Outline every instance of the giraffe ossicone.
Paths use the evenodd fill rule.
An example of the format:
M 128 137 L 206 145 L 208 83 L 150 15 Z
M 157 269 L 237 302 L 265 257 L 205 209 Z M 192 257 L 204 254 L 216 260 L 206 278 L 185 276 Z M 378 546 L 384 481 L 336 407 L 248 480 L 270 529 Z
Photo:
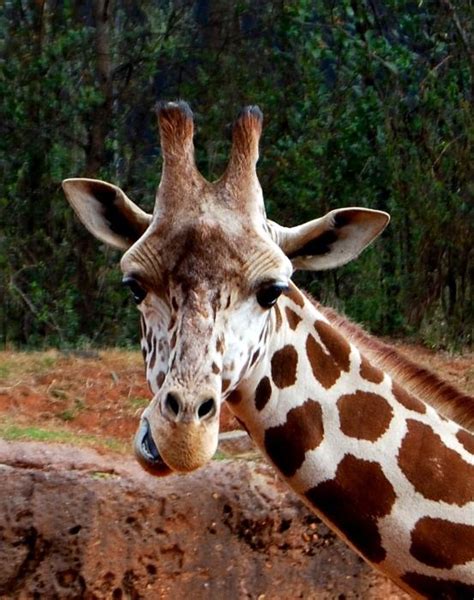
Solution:
M 233 126 L 233 142 L 228 166 L 221 179 L 210 183 L 199 173 L 194 160 L 192 113 L 185 102 L 161 103 L 158 116 L 164 167 L 152 216 L 142 211 L 116 186 L 92 179 L 68 179 L 63 182 L 64 191 L 80 220 L 99 240 L 125 251 L 121 263 L 125 284 L 130 288 L 141 315 L 141 345 L 153 399 L 143 413 L 134 448 L 140 464 L 153 475 L 192 471 L 209 461 L 217 448 L 220 406 L 224 400 L 289 485 L 331 527 L 366 560 L 415 596 L 432 598 L 474 598 L 474 402 L 429 373 L 407 361 L 329 309 L 317 305 L 290 281 L 294 269 L 320 270 L 336 267 L 353 259 L 381 233 L 390 219 L 386 213 L 363 208 L 343 208 L 296 227 L 283 227 L 267 219 L 256 168 L 263 115 L 257 107 L 245 107 Z

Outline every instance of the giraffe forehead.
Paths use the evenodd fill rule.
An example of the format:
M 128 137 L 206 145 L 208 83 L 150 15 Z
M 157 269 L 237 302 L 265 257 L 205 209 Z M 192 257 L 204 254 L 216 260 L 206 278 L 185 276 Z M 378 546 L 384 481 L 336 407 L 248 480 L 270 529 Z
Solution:
M 247 220 L 235 218 L 233 222 L 206 214 L 180 223 L 162 222 L 152 230 L 148 231 L 126 254 L 122 260 L 122 271 L 139 273 L 143 279 L 151 281 L 157 280 L 169 288 L 176 284 L 185 291 L 207 288 L 220 293 L 225 287 L 246 290 L 261 279 L 289 275 L 287 260 L 278 247 L 260 231 Z
M 165 270 L 169 273 L 171 280 L 182 285 L 186 288 L 194 288 L 207 282 L 212 285 L 220 285 L 233 279 L 241 272 L 246 260 L 246 256 L 239 248 L 243 237 L 238 228 L 232 232 L 228 230 L 218 223 L 207 219 L 199 219 L 172 236 L 163 249 L 163 255 L 165 259 Z

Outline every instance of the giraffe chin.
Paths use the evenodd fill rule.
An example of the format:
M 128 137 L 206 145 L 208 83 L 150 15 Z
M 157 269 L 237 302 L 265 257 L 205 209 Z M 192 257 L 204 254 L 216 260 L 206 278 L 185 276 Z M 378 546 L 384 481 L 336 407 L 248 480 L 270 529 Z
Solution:
M 217 448 L 219 423 L 218 414 L 204 425 L 196 422 L 182 423 L 178 426 L 158 421 L 158 426 L 155 430 L 150 424 L 153 437 L 159 447 L 159 454 L 162 461 L 174 472 L 183 474 L 192 472 L 206 465 L 212 458 Z
M 146 418 L 142 418 L 139 428 L 135 436 L 134 443 L 134 451 L 137 459 L 142 468 L 150 474 L 158 477 L 170 475 L 173 471 L 164 461 L 159 453 L 157 448 L 151 436 L 149 424 Z

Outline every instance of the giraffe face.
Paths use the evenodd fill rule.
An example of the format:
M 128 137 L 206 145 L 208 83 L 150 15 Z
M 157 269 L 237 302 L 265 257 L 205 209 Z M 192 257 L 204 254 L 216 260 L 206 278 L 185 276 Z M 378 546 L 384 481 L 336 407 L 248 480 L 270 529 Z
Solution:
M 154 396 L 143 416 L 135 442 L 136 455 L 143 467 L 156 475 L 197 469 L 211 458 L 217 446 L 220 405 L 251 372 L 257 360 L 264 360 L 265 348 L 271 337 L 272 306 L 288 283 L 294 268 L 327 269 L 347 262 L 358 255 L 383 229 L 388 221 L 387 213 L 355 208 L 335 210 L 323 217 L 293 228 L 282 227 L 266 219 L 262 191 L 255 171 L 263 116 L 256 106 L 244 109 L 234 125 L 230 161 L 224 174 L 217 182 L 209 183 L 198 171 L 194 161 L 192 113 L 186 103 L 169 103 L 158 110 L 163 163 L 163 169 L 153 215 L 144 214 L 117 186 L 91 179 L 70 179 L 62 182 L 66 195 L 81 221 L 101 241 L 126 251 L 121 263 L 125 283 L 130 287 L 141 313 L 142 345 L 149 384 Z
M 136 453 L 139 460 L 147 469 L 155 473 L 168 470 L 191 471 L 211 459 L 217 447 L 219 414 L 222 401 L 227 398 L 253 367 L 251 357 L 262 353 L 264 333 L 268 325 L 273 297 L 288 286 L 293 267 L 289 260 L 263 229 L 251 231 L 252 224 L 230 211 L 210 209 L 198 218 L 175 220 L 162 219 L 159 230 L 144 236 L 122 257 L 121 266 L 125 281 L 138 301 L 142 327 L 142 349 L 146 363 L 147 379 L 154 396 L 150 405 L 145 411 L 136 442 Z

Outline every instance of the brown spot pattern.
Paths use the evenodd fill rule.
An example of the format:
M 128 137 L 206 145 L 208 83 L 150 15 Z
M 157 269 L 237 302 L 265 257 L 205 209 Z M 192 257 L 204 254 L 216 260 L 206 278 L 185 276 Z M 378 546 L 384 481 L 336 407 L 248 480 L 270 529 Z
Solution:
M 384 474 L 381 467 L 378 463 L 359 459 L 351 455 L 346 455 L 338 466 L 335 478 L 324 482 L 309 490 L 305 494 L 309 501 L 329 519 L 366 558 L 375 564 L 384 560 L 386 552 L 382 545 L 377 523 L 378 519 L 390 513 L 396 497 L 393 487 Z
M 177 338 L 177 334 L 176 330 L 175 330 L 172 335 L 170 342 L 170 348 L 173 350 L 176 344 Z
M 174 327 L 176 323 L 176 317 L 177 316 L 173 315 L 170 320 L 168 327 L 168 331 L 171 331 Z
M 378 384 L 382 382 L 384 378 L 384 374 L 381 370 L 374 366 L 363 356 L 362 356 L 360 368 L 360 376 L 364 379 L 368 381 L 373 383 Z
M 224 392 L 229 388 L 231 381 L 228 379 L 223 379 L 222 382 L 221 387 L 221 391 Z
M 240 403 L 242 399 L 242 395 L 240 391 L 238 390 L 233 390 L 228 396 L 226 400 L 231 404 L 236 404 Z
M 306 351 L 314 376 L 324 388 L 328 389 L 334 385 L 340 376 L 341 371 L 331 356 L 325 353 L 322 347 L 311 334 L 308 334 L 306 342 Z
M 413 572 L 407 572 L 401 578 L 402 581 L 419 594 L 434 600 L 471 600 L 474 596 L 474 586 L 455 580 L 445 580 L 420 574 Z
M 298 360 L 298 356 L 295 348 L 291 345 L 287 345 L 274 353 L 271 360 L 271 368 L 272 378 L 276 386 L 281 389 L 288 387 L 294 384 L 296 380 L 296 376 Z
M 387 401 L 381 396 L 374 393 L 358 390 L 354 393 L 341 396 L 337 402 L 339 411 L 341 430 L 347 436 L 374 442 L 388 429 L 393 416 L 393 412 L 391 407 Z
M 269 378 L 266 376 L 261 379 L 256 389 L 255 396 L 255 403 L 257 410 L 261 410 L 265 407 L 271 396 L 272 389 L 271 384 Z
M 212 364 L 212 371 L 214 374 L 218 374 L 220 373 L 220 369 L 218 365 L 214 362 Z
M 423 414 L 426 412 L 426 405 L 421 401 L 411 394 L 406 391 L 397 383 L 393 381 L 392 390 L 393 394 L 396 400 L 406 408 L 413 411 Z
M 474 558 L 474 526 L 455 523 L 442 519 L 426 517 L 419 520 L 411 534 L 411 543 L 410 552 L 416 559 L 425 564 L 437 568 L 445 568 L 449 569 L 456 565 L 464 564 Z
M 157 376 L 156 381 L 158 388 L 162 388 L 160 387 L 162 386 L 166 376 L 164 372 L 160 371 Z
M 152 370 L 155 364 L 156 360 L 156 350 L 154 346 L 153 344 L 153 346 L 150 359 L 149 360 L 148 367 L 151 371 Z
M 218 338 L 216 341 L 216 351 L 221 354 L 223 353 L 224 347 L 223 342 L 221 338 Z
M 253 355 L 251 359 L 250 366 L 253 366 L 258 358 L 260 354 L 260 350 L 258 348 L 253 354 Z
M 275 305 L 274 310 L 275 310 L 276 324 L 276 330 L 277 332 L 280 330 L 282 323 L 282 319 L 281 312 L 278 306 L 279 305 Z
M 304 404 L 289 411 L 285 423 L 268 429 L 265 434 L 265 448 L 270 458 L 281 472 L 288 477 L 293 476 L 303 463 L 307 451 L 314 449 L 320 444 L 324 436 L 324 432 L 321 407 L 319 403 L 309 398 Z
M 458 440 L 464 447 L 467 451 L 474 455 L 474 435 L 467 431 L 462 429 L 457 432 L 456 436 Z
M 418 492 L 426 498 L 437 501 L 441 501 L 461 506 L 474 499 L 474 467 L 466 462 L 454 451 L 444 445 L 440 437 L 429 426 L 411 419 L 407 421 L 408 431 L 402 443 L 398 457 L 399 466 L 407 478 Z
M 150 327 L 150 330 L 148 332 L 146 337 L 147 347 L 148 353 L 151 349 L 152 345 L 152 330 Z
M 286 296 L 292 300 L 295 304 L 301 307 L 305 306 L 304 305 L 304 298 L 302 294 L 294 284 L 290 283 L 290 285 L 288 291 L 284 292 Z
M 335 329 L 327 323 L 321 320 L 317 320 L 315 323 L 315 328 L 322 342 L 337 365 L 344 371 L 348 372 L 350 368 L 350 345 L 344 337 Z
M 286 318 L 289 325 L 292 330 L 296 330 L 297 326 L 301 322 L 302 318 L 294 311 L 291 308 L 287 307 L 285 309 Z

